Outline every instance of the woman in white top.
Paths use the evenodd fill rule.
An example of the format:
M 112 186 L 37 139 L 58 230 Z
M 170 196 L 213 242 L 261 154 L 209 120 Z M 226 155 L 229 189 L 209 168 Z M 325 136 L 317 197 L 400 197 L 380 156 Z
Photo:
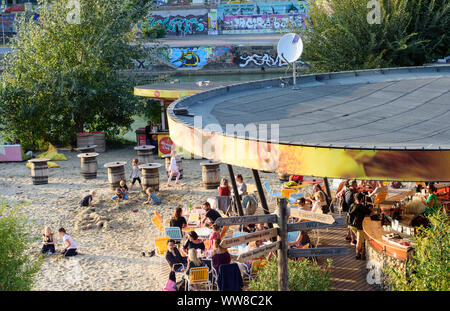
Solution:
M 77 245 L 69 235 L 67 234 L 65 229 L 64 228 L 60 228 L 58 231 L 59 236 L 63 238 L 63 242 L 65 246 L 65 247 L 61 253 L 66 257 L 70 256 L 74 256 L 78 254 L 77 251 Z
M 176 174 L 176 179 L 175 184 L 178 184 L 178 181 L 181 173 L 180 172 L 176 162 L 176 154 L 175 150 L 172 150 L 171 152 L 171 156 L 169 168 L 169 172 L 168 182 L 167 186 L 170 187 L 170 183 L 173 176 Z

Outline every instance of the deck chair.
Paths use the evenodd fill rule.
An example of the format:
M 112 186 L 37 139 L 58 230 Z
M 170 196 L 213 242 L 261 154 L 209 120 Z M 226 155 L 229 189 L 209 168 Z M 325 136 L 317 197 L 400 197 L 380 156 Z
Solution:
M 263 186 L 264 188 L 271 197 L 277 197 L 282 196 L 282 193 L 280 192 L 273 192 L 270 187 L 269 183 L 267 181 L 263 183 Z
M 164 226 L 163 224 L 158 216 L 154 216 L 151 220 L 154 225 L 156 226 L 159 231 L 159 232 L 161 235 L 163 231 L 164 233 Z
M 164 224 L 164 221 L 162 217 L 158 211 L 156 209 L 155 212 L 155 216 L 158 217 L 161 223 Z M 167 220 L 166 223 L 169 224 L 170 222 L 170 220 Z
M 165 235 L 176 241 L 181 241 L 182 237 L 181 231 L 179 227 L 165 227 L 164 229 Z
M 220 236 L 220 237 L 222 240 L 225 236 L 229 228 L 229 226 L 224 226 L 222 229 Z
M 160 272 L 162 272 L 163 264 L 162 266 L 162 261 L 165 260 L 165 255 L 167 251 L 168 248 L 167 245 L 168 240 L 170 240 L 170 237 L 166 236 L 165 237 L 161 237 L 157 238 L 154 239 L 155 249 L 155 255 L 159 258 L 160 268 Z
M 188 277 L 186 277 L 186 285 L 187 291 L 191 290 L 192 285 L 201 285 L 205 284 L 208 288 L 208 290 L 211 290 L 212 284 L 209 279 L 209 270 L 207 266 L 202 267 L 194 268 L 191 269 Z
M 244 274 L 248 279 L 250 281 L 252 277 L 255 277 L 258 271 L 265 267 L 266 263 L 266 260 L 264 259 L 260 259 L 262 260 L 256 260 L 252 261 L 250 269 L 249 273 L 248 271 L 247 273 L 246 269 L 243 269 Z

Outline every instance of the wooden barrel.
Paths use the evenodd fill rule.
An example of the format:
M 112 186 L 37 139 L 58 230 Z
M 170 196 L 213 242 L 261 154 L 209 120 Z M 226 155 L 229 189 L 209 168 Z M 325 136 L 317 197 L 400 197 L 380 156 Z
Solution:
M 161 164 L 155 163 L 145 163 L 147 164 L 138 165 L 139 169 L 142 169 L 142 184 L 145 191 L 148 187 L 152 187 L 154 191 L 159 191 L 159 186 L 160 182 L 159 177 L 159 169 L 161 166 Z
M 171 155 L 169 154 L 161 156 L 165 159 L 165 167 L 167 175 L 168 177 L 169 173 L 169 168 L 171 159 Z M 176 158 L 176 163 L 178 167 L 180 172 L 180 176 L 179 179 L 182 179 L 183 175 L 182 161 L 182 157 L 177 155 Z M 174 180 L 176 179 L 176 175 L 175 174 L 172 178 L 172 180 Z
M 154 151 L 155 146 L 149 145 L 142 145 L 144 146 L 139 146 L 134 148 L 137 152 L 139 163 L 142 164 L 151 163 L 152 161 L 153 149 Z
M 278 178 L 279 176 L 280 181 L 289 181 L 290 175 L 291 174 L 281 173 L 282 172 L 278 173 Z
M 88 133 L 77 133 L 77 146 L 78 148 L 83 146 L 92 145 L 94 144 L 94 137 L 92 134 Z
M 203 184 L 205 189 L 215 189 L 219 187 L 221 178 L 220 171 L 220 163 L 218 162 L 209 161 L 205 161 L 200 163 L 201 166 L 202 164 L 202 176 Z
M 105 133 L 103 132 L 94 132 L 93 135 L 93 144 L 96 145 L 97 145 L 96 152 L 105 152 L 106 148 L 105 137 Z
M 110 188 L 114 190 L 119 187 L 120 183 L 121 180 L 125 180 L 125 170 L 124 166 L 128 163 L 126 162 L 109 162 L 104 165 L 104 167 L 108 169 L 108 181 L 110 185 Z
M 40 159 L 32 159 L 27 162 L 31 162 L 31 171 L 32 181 L 34 185 L 48 184 L 48 166 L 47 161 L 48 163 L 49 159 L 44 158 Z
M 95 153 L 96 151 L 97 145 L 94 145 L 90 144 L 92 145 L 88 145 L 82 146 L 77 148 L 78 152 L 83 153 Z
M 80 153 L 82 154 L 78 154 L 78 156 L 81 160 L 81 174 L 84 179 L 95 179 L 97 176 L 97 167 L 98 169 L 97 161 L 96 157 L 100 154 L 97 153 Z

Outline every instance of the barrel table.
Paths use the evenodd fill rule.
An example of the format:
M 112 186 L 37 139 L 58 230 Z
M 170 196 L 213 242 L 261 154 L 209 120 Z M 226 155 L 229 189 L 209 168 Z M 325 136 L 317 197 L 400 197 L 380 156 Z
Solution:
M 97 145 L 85 145 L 87 146 L 82 146 L 77 148 L 77 150 L 81 153 L 94 153 L 96 151 Z
M 32 159 L 27 161 L 31 163 L 31 171 L 32 181 L 34 185 L 48 184 L 48 166 L 47 162 L 50 160 L 46 158 L 39 158 L 41 159 L 35 158 L 37 159 Z
M 153 150 L 155 147 L 156 146 L 148 145 L 142 145 L 144 146 L 139 146 L 134 148 L 137 152 L 139 163 L 142 164 L 151 163 L 152 159 Z
M 83 153 L 76 155 L 80 158 L 81 164 L 81 174 L 84 179 L 95 179 L 97 176 L 97 170 L 98 166 L 97 163 L 97 159 L 96 159 L 99 154 L 97 153 Z
M 167 173 L 167 177 L 169 174 L 169 168 L 171 160 L 171 156 L 170 154 L 166 154 L 161 157 L 165 159 L 165 168 Z M 182 179 L 183 175 L 182 161 L 182 157 L 177 155 L 176 158 L 176 163 L 178 167 L 180 172 L 180 176 L 179 179 Z M 175 174 L 172 178 L 172 180 L 174 180 L 176 179 L 176 175 Z
M 160 184 L 159 175 L 159 169 L 162 165 L 158 163 L 146 163 L 138 166 L 142 171 L 142 184 L 145 191 L 148 187 L 152 187 L 154 191 L 159 191 L 159 182 Z
M 290 175 L 291 174 L 282 173 L 278 173 L 278 178 L 279 176 L 280 181 L 289 181 Z
M 214 189 L 218 187 L 219 187 L 221 178 L 220 173 L 220 162 L 215 162 L 210 160 L 208 161 L 204 161 L 199 164 L 202 166 L 202 176 L 203 184 L 205 189 Z
M 104 164 L 104 167 L 107 168 L 108 172 L 108 179 L 110 186 L 110 188 L 114 190 L 120 186 L 120 181 L 126 179 L 125 176 L 125 170 L 124 166 L 128 163 L 127 162 L 123 162 L 119 161 L 120 162 L 111 162 Z

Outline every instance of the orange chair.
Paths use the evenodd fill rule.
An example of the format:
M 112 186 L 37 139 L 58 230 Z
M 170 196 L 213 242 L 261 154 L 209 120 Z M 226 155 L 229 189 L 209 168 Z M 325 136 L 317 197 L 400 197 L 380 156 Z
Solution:
M 220 237 L 222 240 L 225 236 L 229 228 L 229 226 L 224 226 L 222 229 L 220 236 Z
M 209 270 L 207 266 L 203 267 L 193 268 L 190 271 L 189 276 L 186 280 L 187 285 L 186 287 L 188 292 L 190 290 L 192 285 L 196 285 L 205 284 L 208 286 L 208 290 L 211 290 L 212 284 L 209 280 L 208 275 L 209 277 Z
M 292 189 L 283 189 L 282 192 L 282 196 L 286 198 L 287 199 L 289 199 L 292 193 L 296 192 L 296 190 Z
M 257 272 L 263 268 L 264 268 L 266 264 L 266 260 L 264 259 L 260 259 L 262 260 L 256 260 L 252 261 L 250 271 L 249 273 L 244 270 L 244 274 L 247 276 L 249 281 L 250 281 L 252 277 L 256 276 Z
M 154 239 L 155 249 L 155 254 L 160 260 L 160 269 L 162 272 L 162 261 L 165 260 L 165 255 L 168 249 L 167 243 L 170 238 L 170 237 L 165 236 L 167 237 L 162 237 L 156 238 Z
M 205 239 L 203 242 L 205 246 L 205 250 L 209 250 L 210 248 L 210 243 L 209 239 Z
M 156 226 L 160 233 L 164 232 L 164 226 L 159 217 L 155 216 L 151 219 L 151 220 L 154 225 Z

